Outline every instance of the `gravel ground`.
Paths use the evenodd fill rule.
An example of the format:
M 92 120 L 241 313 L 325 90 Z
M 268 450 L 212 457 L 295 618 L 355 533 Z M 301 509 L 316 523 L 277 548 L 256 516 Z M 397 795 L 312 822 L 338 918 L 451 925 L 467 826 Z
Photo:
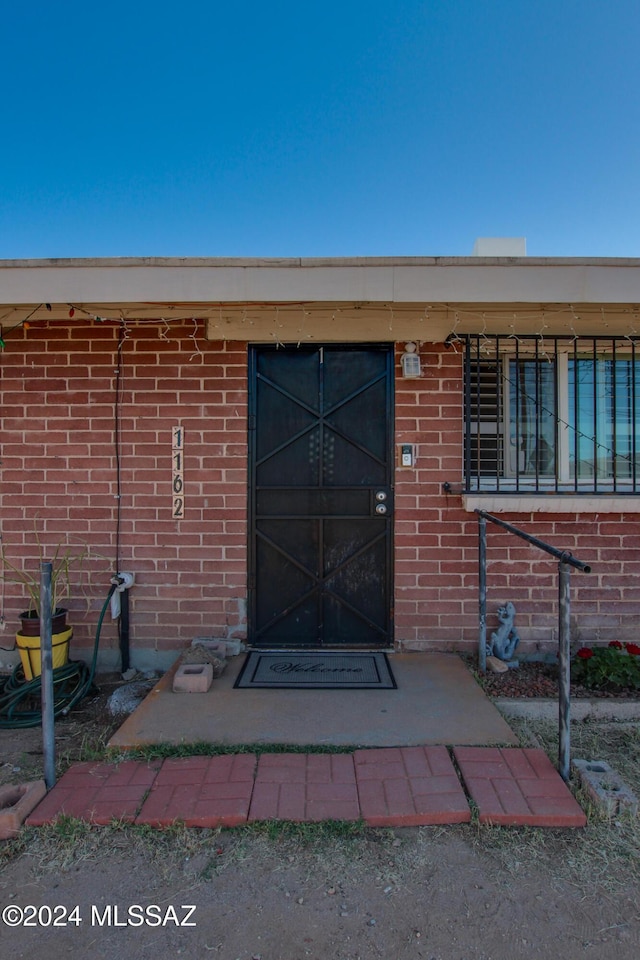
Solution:
M 522 662 L 518 667 L 501 674 L 487 672 L 484 677 L 477 675 L 472 661 L 468 659 L 467 664 L 487 694 L 492 697 L 521 698 L 556 698 L 558 694 L 558 669 L 556 664 L 539 661 L 531 662 Z M 577 699 L 604 699 L 635 700 L 640 699 L 640 691 L 631 689 L 613 690 L 593 690 L 576 683 L 571 683 L 571 697 Z

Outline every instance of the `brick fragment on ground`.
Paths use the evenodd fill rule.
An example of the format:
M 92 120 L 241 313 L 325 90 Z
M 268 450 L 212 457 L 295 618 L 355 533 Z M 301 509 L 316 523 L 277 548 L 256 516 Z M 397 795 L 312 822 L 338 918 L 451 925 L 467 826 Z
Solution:
M 174 693 L 206 693 L 211 686 L 213 678 L 213 665 L 210 663 L 200 663 L 198 664 L 189 662 L 181 664 L 176 671 L 173 678 L 172 688 Z
M 16 837 L 24 821 L 46 794 L 46 786 L 44 780 L 39 780 L 0 786 L 0 840 Z

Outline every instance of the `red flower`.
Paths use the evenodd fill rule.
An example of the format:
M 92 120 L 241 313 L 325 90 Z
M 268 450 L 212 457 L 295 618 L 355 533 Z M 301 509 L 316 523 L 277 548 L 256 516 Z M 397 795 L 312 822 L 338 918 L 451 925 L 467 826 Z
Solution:
M 625 646 L 628 653 L 636 656 L 640 656 L 640 645 L 633 643 L 626 643 Z
M 584 659 L 589 659 L 594 656 L 593 652 L 590 648 L 582 647 L 577 652 L 577 657 Z
M 621 649 L 619 650 L 623 649 L 623 644 L 619 641 L 615 640 L 610 642 L 609 642 L 608 646 L 612 648 Z

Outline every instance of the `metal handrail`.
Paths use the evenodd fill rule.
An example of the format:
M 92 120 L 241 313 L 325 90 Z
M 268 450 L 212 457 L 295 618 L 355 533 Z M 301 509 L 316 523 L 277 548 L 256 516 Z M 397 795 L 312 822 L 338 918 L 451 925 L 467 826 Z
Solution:
M 559 746 L 558 769 L 563 779 L 568 782 L 570 774 L 570 568 L 573 567 L 587 573 L 591 572 L 590 565 L 574 557 L 570 551 L 559 549 L 480 509 L 476 509 L 479 523 L 479 630 L 478 649 L 479 669 L 481 673 L 486 673 L 486 522 L 491 522 L 558 559 L 559 584 L 559 608 L 558 651 Z

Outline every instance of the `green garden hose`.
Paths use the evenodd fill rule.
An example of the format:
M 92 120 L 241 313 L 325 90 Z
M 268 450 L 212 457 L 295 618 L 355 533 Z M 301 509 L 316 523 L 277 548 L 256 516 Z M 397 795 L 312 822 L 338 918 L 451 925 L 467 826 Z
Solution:
M 41 678 L 37 677 L 27 682 L 20 663 L 0 688 L 0 729 L 13 729 L 37 726 L 42 723 L 41 700 Z M 103 621 L 112 596 L 119 584 L 113 583 L 102 608 L 97 625 L 92 658 L 89 666 L 83 661 L 71 661 L 64 665 L 53 670 L 54 702 L 54 716 L 66 715 L 77 703 L 87 695 L 92 686 L 96 668 L 100 635 Z

